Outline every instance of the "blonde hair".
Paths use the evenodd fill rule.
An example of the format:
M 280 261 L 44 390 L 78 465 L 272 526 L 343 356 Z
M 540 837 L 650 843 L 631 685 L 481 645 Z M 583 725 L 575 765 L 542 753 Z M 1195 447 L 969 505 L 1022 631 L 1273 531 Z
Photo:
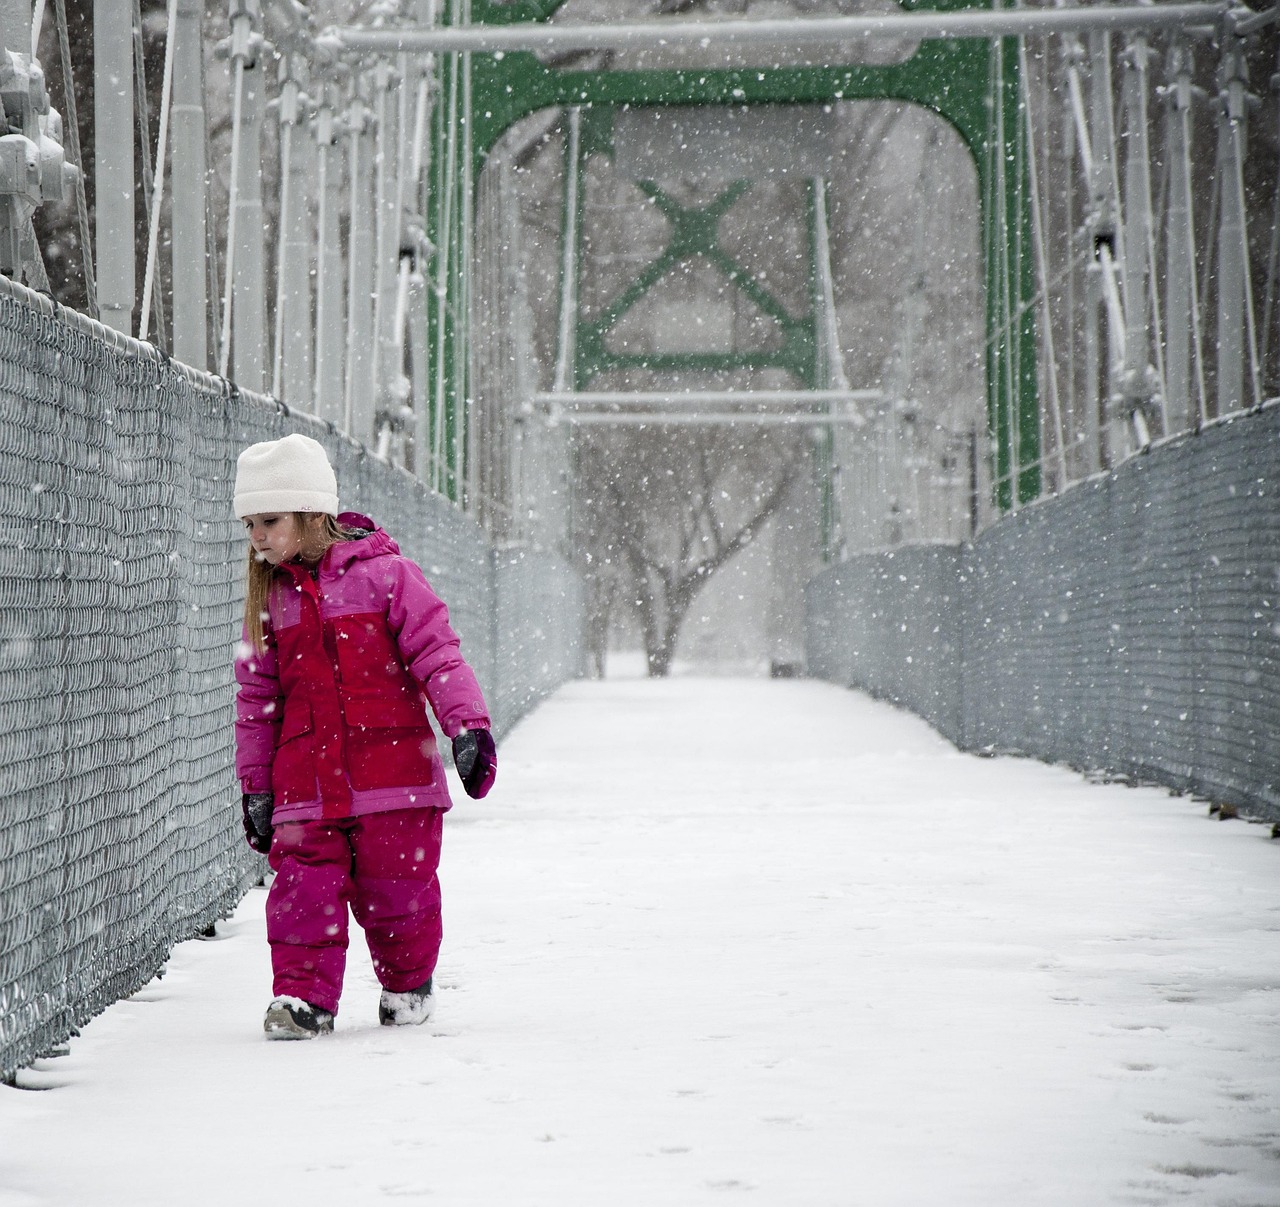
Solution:
M 277 568 L 258 556 L 251 545 L 248 551 L 244 625 L 250 642 L 255 650 L 262 651 L 266 648 L 264 622 L 267 618 L 269 597 Z M 302 555 L 306 561 L 318 562 L 333 544 L 346 540 L 357 539 L 365 534 L 359 530 L 339 525 L 334 517 L 326 513 L 322 513 L 322 522 L 312 528 L 306 521 L 320 513 L 310 512 L 291 512 L 292 520 L 303 537 Z

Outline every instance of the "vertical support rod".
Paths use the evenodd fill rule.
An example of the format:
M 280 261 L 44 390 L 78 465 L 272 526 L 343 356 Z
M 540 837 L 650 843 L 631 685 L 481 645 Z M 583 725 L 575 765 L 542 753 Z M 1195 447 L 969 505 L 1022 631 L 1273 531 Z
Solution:
M 1057 470 L 1057 489 L 1062 489 L 1067 481 L 1065 438 L 1058 380 L 1058 368 L 1054 332 L 1054 318 L 1050 306 L 1050 274 L 1045 229 L 1047 224 L 1042 208 L 1035 136 L 1035 116 L 1032 110 L 1030 87 L 1031 80 L 1024 39 L 1018 38 L 1020 87 L 1022 91 L 1027 135 L 1027 154 L 1029 197 L 1036 274 L 1041 300 L 1045 350 L 1046 376 L 1055 439 Z
M 1007 79 L 1003 94 L 1006 128 L 1006 160 L 1013 165 L 1014 173 L 1005 213 L 1012 244 L 1012 259 L 1010 269 L 1010 344 L 1016 438 L 1012 485 L 1019 505 L 1033 501 L 1041 494 L 1043 438 L 1039 386 L 1035 297 L 1036 289 L 1034 259 L 1030 226 L 1028 140 L 1026 112 L 1023 107 L 1016 38 L 1004 38 L 999 51 L 1004 57 Z
M 1090 186 L 1092 208 L 1091 223 L 1097 274 L 1094 291 L 1099 325 L 1106 323 L 1106 336 L 1099 336 L 1095 354 L 1098 358 L 1099 405 L 1099 468 L 1109 469 L 1123 456 L 1127 424 L 1116 416 L 1114 404 L 1119 364 L 1111 352 L 1124 333 L 1114 330 L 1113 309 L 1106 303 L 1109 284 L 1107 260 L 1121 256 L 1118 178 L 1115 163 L 1116 137 L 1112 77 L 1110 32 L 1090 34 L 1090 79 L 1092 171 Z
M 79 139 L 78 109 L 76 104 L 70 40 L 66 14 L 65 0 L 55 0 L 55 11 L 63 80 L 68 160 L 77 169 L 74 187 L 80 245 L 80 258 L 85 285 L 87 312 L 94 320 L 99 317 L 95 271 L 93 257 L 93 240 L 89 227 L 89 216 L 84 179 L 84 161 Z
M 202 31 L 203 5 L 200 0 L 178 0 L 174 34 L 174 74 L 171 119 L 173 142 L 171 159 L 173 320 L 173 346 L 175 359 L 202 370 L 208 367 L 208 305 L 207 274 L 204 257 L 191 251 L 206 247 L 206 120 L 202 83 Z
M 574 365 L 576 358 L 575 340 L 577 319 L 578 227 L 580 179 L 581 111 L 576 105 L 568 110 L 568 128 L 564 164 L 564 206 L 562 226 L 562 244 L 557 352 L 552 389 L 556 392 L 564 392 L 575 388 Z
M 1152 208 L 1149 174 L 1149 146 L 1147 128 L 1147 67 L 1150 50 L 1145 38 L 1139 35 L 1132 38 L 1124 57 L 1123 89 L 1125 112 L 1124 220 L 1122 232 L 1123 293 L 1126 328 L 1124 335 L 1124 386 L 1126 412 L 1152 417 L 1147 408 L 1152 392 L 1149 369 L 1150 360 L 1152 304 L 1149 293 L 1148 248 L 1151 236 Z M 1166 430 L 1164 413 L 1160 414 L 1161 431 Z
M 1244 198 L 1238 193 L 1245 144 L 1246 94 L 1246 72 L 1242 40 L 1229 34 L 1223 44 L 1219 94 L 1220 190 L 1221 203 L 1218 236 L 1218 290 L 1217 345 L 1218 415 L 1226 414 L 1245 405 L 1244 371 L 1245 367 L 1245 292 L 1248 288 L 1246 252 L 1247 233 L 1243 226 Z
M 393 451 L 398 464 L 407 465 L 412 434 L 412 369 L 406 366 L 406 344 L 408 317 L 416 260 L 410 228 L 409 205 L 417 190 L 419 156 L 415 155 L 414 142 L 419 131 L 425 97 L 421 88 L 421 66 L 415 57 L 401 54 L 398 66 L 400 79 L 398 100 L 395 207 L 396 223 L 396 304 L 385 347 L 384 377 L 387 412 L 393 417 L 396 438 Z
M 994 100 L 989 167 L 991 198 L 991 247 L 989 253 L 994 280 L 995 324 L 1000 333 L 990 371 L 998 392 L 992 431 L 995 452 L 997 497 L 1002 507 L 1016 511 L 1019 505 L 1018 478 L 1019 461 L 1016 380 L 1013 351 L 1017 339 L 1013 283 L 1012 228 L 1008 225 L 1011 197 L 1008 134 L 1004 99 L 1008 83 L 1003 40 L 991 42 L 991 89 Z M 893 415 L 894 449 L 897 454 L 899 419 Z M 894 463 L 901 483 L 900 458 L 895 455 Z M 901 484 L 898 495 L 901 511 Z
M 242 387 L 259 392 L 266 390 L 265 249 L 261 184 L 261 139 L 265 105 L 261 39 L 251 34 L 244 56 L 232 65 L 241 73 L 242 89 L 235 169 L 237 188 L 231 204 L 234 209 L 234 247 L 229 250 L 232 299 L 232 350 L 231 375 Z M 256 31 L 260 24 L 259 0 L 233 0 L 233 32 L 243 13 L 248 15 L 250 31 Z
M 312 360 L 311 237 L 308 195 L 309 141 L 304 137 L 303 124 L 306 118 L 306 66 L 292 51 L 282 58 L 278 115 L 280 134 L 280 227 L 277 238 L 277 290 L 273 368 L 273 394 L 293 407 L 306 408 L 312 406 L 314 394 L 311 378 Z
M 820 361 L 818 365 L 817 382 L 820 387 L 848 390 L 849 384 L 844 368 L 835 301 L 831 257 L 827 181 L 816 177 L 811 183 L 813 202 L 813 261 L 815 268 L 815 291 L 814 304 L 820 314 L 817 345 Z M 823 561 L 830 561 L 837 557 L 844 545 L 839 494 L 837 483 L 843 445 L 848 442 L 842 426 L 827 424 L 821 433 L 820 483 L 822 514 L 821 538 Z M 829 415 L 832 406 L 828 404 L 826 410 Z
M 1085 273 L 1085 292 L 1082 327 L 1084 351 L 1084 379 L 1077 396 L 1073 394 L 1073 404 L 1083 410 L 1083 470 L 1086 475 L 1096 472 L 1106 465 L 1101 422 L 1101 400 L 1105 397 L 1101 348 L 1102 297 L 1101 270 L 1098 254 L 1102 241 L 1114 238 L 1113 229 L 1108 226 L 1109 214 L 1106 191 L 1094 162 L 1093 143 L 1086 114 L 1081 75 L 1089 66 L 1083 45 L 1073 38 L 1066 51 L 1066 68 L 1074 131 L 1074 150 L 1087 186 L 1088 198 L 1084 227 L 1090 255 Z
M 374 177 L 376 229 L 373 296 L 373 328 L 375 347 L 373 362 L 374 405 L 366 440 L 379 440 L 378 432 L 390 422 L 394 391 L 400 373 L 393 363 L 393 356 L 400 232 L 400 215 L 398 210 L 400 78 L 391 64 L 383 60 L 374 68 L 374 107 L 376 116 Z
M 1193 218 L 1190 114 L 1192 94 L 1190 50 L 1184 39 L 1176 39 L 1169 50 L 1166 101 L 1166 151 L 1169 168 L 1169 199 L 1166 217 L 1165 248 L 1166 303 L 1165 308 L 1165 385 L 1167 428 L 1172 433 L 1192 428 L 1192 327 L 1198 320 Z M 1203 422 L 1203 399 L 1196 413 Z
M 433 290 L 433 330 L 434 370 L 432 416 L 432 485 L 435 490 L 456 498 L 456 483 L 449 480 L 446 456 L 447 437 L 454 420 L 452 412 L 456 399 L 453 378 L 456 324 L 453 272 L 456 238 L 454 230 L 458 155 L 459 75 L 457 55 L 442 58 L 443 76 L 448 80 L 446 101 L 438 107 L 438 126 L 443 154 L 436 166 L 436 194 L 433 205 L 435 256 Z
M 413 421 L 413 473 L 423 482 L 429 482 L 431 472 L 430 307 L 428 280 L 430 257 L 426 233 L 431 197 L 430 191 L 433 108 L 438 93 L 439 71 L 436 55 L 427 55 L 419 61 L 418 103 L 413 139 L 410 187 L 406 192 L 406 206 L 412 210 L 419 224 L 410 279 L 408 330 Z M 414 15 L 419 27 L 434 27 L 438 17 L 436 0 L 415 0 Z
M 430 438 L 429 345 L 427 323 L 427 287 L 420 256 L 416 256 L 408 282 L 408 332 L 411 373 L 411 397 L 414 418 L 412 471 L 421 481 L 427 481 L 429 474 Z
M 1040 488 L 1040 427 L 1034 303 L 1035 285 L 1028 226 L 1026 140 L 1022 113 L 1016 38 L 993 39 L 988 49 L 988 83 L 991 99 L 981 171 L 987 338 L 985 347 L 988 417 L 993 465 L 992 486 L 997 507 L 1006 511 L 1038 496 Z
M 343 425 L 348 434 L 361 441 L 371 440 L 373 399 L 371 395 L 373 320 L 372 296 L 374 255 L 370 171 L 372 165 L 368 74 L 361 72 L 353 83 L 348 107 L 349 165 L 348 178 L 349 200 L 349 228 L 345 408 Z
M 95 228 L 96 270 L 100 318 L 104 324 L 127 334 L 132 332 L 132 314 L 136 302 L 134 184 L 134 88 L 132 0 L 94 0 L 94 88 L 96 216 Z
M 474 203 L 475 196 L 474 181 L 473 61 L 470 52 L 461 56 L 462 84 L 462 154 L 459 184 L 458 313 L 461 354 L 455 356 L 455 372 L 460 380 L 454 440 L 455 479 L 458 483 L 457 500 L 469 511 L 475 506 L 470 498 L 474 467 L 473 452 L 476 443 L 471 439 L 474 402 L 472 394 L 472 302 Z M 470 24 L 470 0 L 463 0 L 465 23 Z
M 1263 390 L 1273 396 L 1280 391 L 1280 375 L 1272 370 L 1273 352 L 1277 345 L 1275 325 L 1278 276 L 1280 272 L 1280 164 L 1278 166 L 1273 188 L 1274 196 L 1272 210 L 1271 230 L 1260 337 L 1260 362 Z M 1273 117 L 1280 118 L 1280 44 L 1277 48 L 1277 68 L 1270 81 Z M 1276 128 L 1280 133 L 1280 121 Z
M 313 411 L 328 422 L 341 426 L 344 416 L 344 348 L 342 279 L 343 263 L 340 240 L 339 214 L 341 203 L 341 165 L 337 152 L 337 145 L 334 85 L 326 83 L 322 86 L 319 106 L 313 125 L 316 150 L 318 205 L 316 240 L 317 245 L 316 314 L 314 361 L 315 365 Z

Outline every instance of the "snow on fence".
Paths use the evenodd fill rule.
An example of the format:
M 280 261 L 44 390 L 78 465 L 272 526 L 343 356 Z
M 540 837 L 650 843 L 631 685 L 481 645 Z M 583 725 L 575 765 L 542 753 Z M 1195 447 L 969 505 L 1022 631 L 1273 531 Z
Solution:
M 499 734 L 556 683 L 580 672 L 581 591 L 571 570 L 553 554 L 491 549 L 477 524 L 412 478 L 311 418 L 239 392 L 0 278 L 0 495 L 10 531 L 0 550 L 0 793 L 0 1076 L 58 1045 L 82 1023 L 150 979 L 175 943 L 198 934 L 230 910 L 263 868 L 242 842 L 232 751 L 232 651 L 239 632 L 246 541 L 230 506 L 235 457 L 244 444 L 302 429 L 325 444 L 335 464 L 343 506 L 374 514 L 421 565 L 443 598 L 492 702 Z
M 1280 403 L 1274 403 L 1153 447 L 1148 453 L 1005 518 L 969 545 L 908 547 L 856 557 L 827 569 L 806 587 L 807 654 L 810 673 L 884 697 L 919 713 L 961 748 L 1023 754 L 1135 781 L 1155 782 L 1280 821 L 1280 509 Z

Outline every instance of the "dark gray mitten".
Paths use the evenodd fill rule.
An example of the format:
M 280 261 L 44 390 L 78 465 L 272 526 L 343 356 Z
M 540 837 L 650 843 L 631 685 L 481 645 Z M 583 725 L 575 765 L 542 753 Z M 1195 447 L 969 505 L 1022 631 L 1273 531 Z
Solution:
M 243 821 L 246 839 L 251 848 L 266 855 L 270 849 L 273 832 L 272 820 L 274 799 L 272 793 L 249 793 L 242 796 Z
M 486 795 L 496 778 L 496 747 L 488 729 L 481 728 L 461 732 L 453 740 L 453 750 L 455 765 L 465 790 L 470 797 L 478 799 Z

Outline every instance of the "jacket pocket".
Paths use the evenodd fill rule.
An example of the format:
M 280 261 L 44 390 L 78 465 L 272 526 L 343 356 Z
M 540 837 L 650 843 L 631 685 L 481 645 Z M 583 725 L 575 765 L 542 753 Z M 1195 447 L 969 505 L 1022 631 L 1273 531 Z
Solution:
M 400 698 L 347 696 L 342 700 L 346 729 L 347 765 L 353 788 L 360 790 L 426 786 L 433 782 L 436 744 L 421 701 L 417 696 Z
M 318 794 L 316 785 L 313 722 L 309 702 L 287 703 L 272 767 L 272 790 L 279 803 L 300 803 L 316 799 Z

